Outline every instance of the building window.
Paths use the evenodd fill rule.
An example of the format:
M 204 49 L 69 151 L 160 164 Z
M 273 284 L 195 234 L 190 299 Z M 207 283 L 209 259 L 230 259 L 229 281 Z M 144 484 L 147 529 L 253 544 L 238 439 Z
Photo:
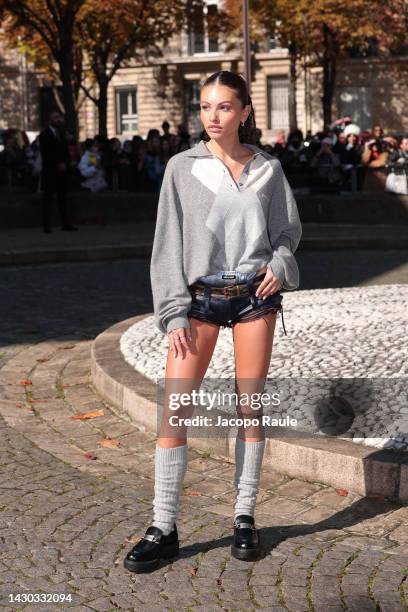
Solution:
M 116 103 L 116 133 L 120 134 L 138 131 L 137 99 L 137 92 L 136 88 L 118 88 L 115 93 Z
M 192 12 L 188 36 L 188 55 L 215 53 L 219 52 L 219 45 L 218 36 L 216 30 L 216 22 L 218 9 L 217 4 L 208 0 L 203 6 L 195 6 Z
M 371 88 L 363 86 L 361 87 L 354 87 L 340 88 L 338 94 L 338 112 L 339 118 L 349 114 L 352 118 L 353 123 L 358 124 L 363 130 L 367 129 L 371 130 L 372 117 L 371 110 Z
M 268 124 L 268 129 L 289 129 L 289 117 L 288 98 L 289 94 L 288 85 L 288 77 L 284 76 L 272 76 L 268 78 L 268 115 L 269 119 Z
M 184 98 L 185 120 L 189 134 L 191 135 L 194 140 L 198 140 L 200 134 L 203 128 L 200 118 L 200 80 L 184 79 Z

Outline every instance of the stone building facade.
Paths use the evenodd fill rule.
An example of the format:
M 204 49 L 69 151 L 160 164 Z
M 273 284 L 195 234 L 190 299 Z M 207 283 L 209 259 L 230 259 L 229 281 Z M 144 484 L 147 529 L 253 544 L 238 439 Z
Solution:
M 199 97 L 200 85 L 210 74 L 224 68 L 245 74 L 240 41 L 225 41 L 209 37 L 206 28 L 206 13 L 217 10 L 217 0 L 208 0 L 203 16 L 203 30 L 199 33 L 179 32 L 163 50 L 163 56 L 131 65 L 118 71 L 109 87 L 108 110 L 108 137 L 118 136 L 122 140 L 138 134 L 145 138 L 150 128 L 161 129 L 162 122 L 167 119 L 173 133 L 179 123 L 186 123 L 194 140 L 202 129 L 199 119 Z M 375 57 L 350 59 L 339 63 L 332 117 L 348 114 L 364 129 L 370 129 L 373 124 L 380 123 L 386 132 L 401 134 L 408 131 L 408 115 L 405 101 L 408 96 L 408 55 L 383 60 Z M 252 53 L 252 73 L 251 94 L 255 110 L 257 127 L 261 129 L 263 142 L 273 142 L 281 129 L 288 131 L 288 86 L 289 60 L 287 50 L 279 47 L 274 41 L 265 39 Z M 0 64 L 0 75 L 3 85 L 0 101 L 0 127 L 20 127 L 31 130 L 39 130 L 52 103 L 52 91 L 43 80 L 16 52 Z M 322 128 L 322 73 L 319 67 L 300 66 L 297 87 L 297 111 L 298 125 L 303 131 L 310 130 L 314 133 Z M 97 132 L 97 113 L 93 102 L 86 99 L 80 109 L 80 138 L 92 136 Z

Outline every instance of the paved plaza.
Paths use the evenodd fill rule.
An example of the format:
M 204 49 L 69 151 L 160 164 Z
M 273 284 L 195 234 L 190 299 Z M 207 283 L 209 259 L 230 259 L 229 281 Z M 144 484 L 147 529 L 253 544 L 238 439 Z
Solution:
M 122 559 L 148 525 L 151 519 L 155 438 L 115 415 L 91 386 L 90 355 L 93 338 L 112 325 L 135 315 L 151 314 L 152 308 L 147 261 L 123 261 L 10 267 L 0 270 L 0 321 L 1 524 L 0 587 L 3 610 L 175 610 L 264 610 L 314 611 L 339 610 L 391 612 L 408 609 L 408 507 L 380 498 L 363 498 L 341 489 L 337 491 L 318 482 L 303 482 L 269 469 L 263 472 L 256 518 L 267 555 L 261 561 L 244 564 L 230 556 L 234 465 L 191 450 L 178 521 L 181 543 L 181 557 L 150 574 L 134 575 L 123 569 Z M 299 254 L 306 289 L 341 285 L 341 279 L 347 276 L 347 286 L 364 285 L 378 298 L 377 285 L 382 285 L 394 304 L 398 304 L 398 286 L 388 290 L 388 283 L 401 286 L 401 295 L 405 295 L 406 252 L 358 251 L 341 256 L 324 252 Z M 40 593 L 69 594 L 72 600 L 59 604 L 9 603 L 11 594 Z M 284 318 L 289 333 L 294 324 L 292 315 Z M 275 352 L 279 355 L 279 343 L 290 342 L 279 334 Z M 89 418 L 71 418 L 85 413 Z M 379 316 L 376 330 L 382 328 Z

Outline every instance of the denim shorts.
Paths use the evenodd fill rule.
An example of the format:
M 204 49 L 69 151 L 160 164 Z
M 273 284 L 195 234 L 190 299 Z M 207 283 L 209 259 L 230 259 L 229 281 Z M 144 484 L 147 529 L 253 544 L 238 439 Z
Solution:
M 227 327 L 231 328 L 237 322 L 254 320 L 272 312 L 280 312 L 285 335 L 287 335 L 283 319 L 283 307 L 282 303 L 283 297 L 280 290 L 264 299 L 254 296 L 257 288 L 253 283 L 261 280 L 265 277 L 265 273 L 256 276 L 256 272 L 245 273 L 236 271 L 221 270 L 217 273 L 200 277 L 193 284 L 188 287 L 192 297 L 191 307 L 187 315 L 190 317 L 214 323 L 224 328 Z M 249 294 L 230 297 L 212 296 L 210 294 L 213 287 L 221 287 L 232 286 L 245 284 L 248 289 Z M 200 285 L 205 294 L 196 294 L 196 285 Z

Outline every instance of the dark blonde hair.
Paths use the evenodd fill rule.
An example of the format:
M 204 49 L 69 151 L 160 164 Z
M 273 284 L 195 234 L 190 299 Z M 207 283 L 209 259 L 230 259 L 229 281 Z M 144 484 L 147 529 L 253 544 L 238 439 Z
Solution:
M 231 71 L 225 70 L 221 70 L 209 76 L 202 85 L 202 89 L 208 85 L 217 84 L 229 87 L 234 90 L 243 107 L 249 103 L 251 106 L 251 110 L 243 126 L 240 122 L 238 133 L 240 143 L 254 143 L 256 139 L 256 129 L 255 114 L 251 98 L 248 92 L 247 84 L 244 78 L 240 75 Z M 204 129 L 204 136 L 203 140 L 210 140 L 210 138 Z

